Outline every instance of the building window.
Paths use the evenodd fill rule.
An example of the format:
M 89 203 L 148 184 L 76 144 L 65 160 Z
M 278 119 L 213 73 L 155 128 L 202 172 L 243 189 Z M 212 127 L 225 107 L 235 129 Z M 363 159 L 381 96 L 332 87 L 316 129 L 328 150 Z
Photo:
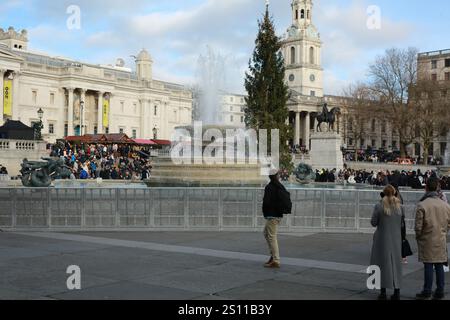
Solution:
M 382 124 L 382 133 L 386 133 L 387 129 L 387 125 L 386 121 L 383 121 Z
M 315 59 L 314 54 L 315 54 L 314 49 L 314 47 L 310 47 L 310 64 L 314 64 L 315 63 Z
M 371 123 L 371 128 L 372 132 L 375 132 L 376 128 L 376 121 L 374 118 Z
M 445 68 L 450 68 L 450 59 L 445 59 Z
M 51 123 L 47 126 L 49 126 L 49 134 L 54 134 L 54 125 L 55 124 Z
M 376 142 L 377 141 L 373 140 L 371 142 L 372 147 L 375 148 L 376 146 Z
M 230 112 L 233 112 L 233 106 L 230 106 Z
M 387 142 L 388 141 L 384 140 L 382 142 L 382 148 L 386 148 L 387 144 Z
M 232 114 L 230 117 L 230 122 L 234 123 L 232 122 L 234 122 L 234 118 Z
M 65 124 L 64 127 L 64 137 L 67 137 L 68 135 L 68 124 Z
M 50 93 L 50 105 L 52 105 L 52 107 L 55 103 L 55 95 L 54 93 Z
M 315 97 L 316 93 L 315 91 L 311 91 L 310 94 L 312 97 Z
M 240 99 L 241 103 L 244 103 L 244 98 L 242 98 Z
M 230 101 L 233 103 L 234 102 L 234 98 L 232 97 L 230 97 Z
M 432 74 L 431 77 L 432 82 L 433 81 L 437 81 L 437 74 Z
M 133 105 L 133 110 L 134 114 L 137 114 L 137 105 L 135 102 Z
M 124 105 L 124 101 L 122 101 L 120 102 L 121 108 L 121 113 L 124 113 L 125 112 L 124 108 L 125 110 Z
M 393 141 L 392 144 L 393 149 L 397 149 L 397 141 Z
M 32 103 L 35 104 L 37 103 L 37 92 L 38 91 L 34 90 L 32 92 Z
M 446 81 L 450 81 L 450 72 L 446 72 L 445 75 L 445 79 Z
M 349 146 L 353 146 L 353 142 L 354 142 L 352 138 L 349 138 L 348 142 L 349 140 Z
M 446 147 L 447 147 L 447 143 L 443 142 L 441 142 L 440 145 L 440 155 L 443 156 L 445 155 Z
M 124 128 L 119 128 L 119 133 L 122 134 L 124 133 Z
M 310 10 L 308 10 L 307 13 L 307 19 L 310 19 Z
M 365 143 L 365 139 L 361 139 L 361 148 L 364 148 Z
M 240 110 L 242 114 L 244 111 L 244 107 L 241 107 Z
M 154 116 L 157 116 L 158 111 L 158 107 L 156 106 L 154 106 Z
M 431 69 L 437 69 L 437 60 L 432 60 L 431 63 Z
M 295 13 L 295 18 L 297 21 L 299 17 L 298 16 L 298 10 L 296 10 Z
M 291 47 L 291 64 L 295 64 L 296 62 L 296 52 L 295 47 Z
M 244 116 L 241 116 L 241 123 L 244 123 Z
M 95 135 L 98 134 L 98 127 L 96 126 L 94 126 L 94 133 Z
M 105 129 L 105 134 L 109 134 L 109 129 L 107 126 Z
M 305 11 L 303 8 L 301 11 L 301 19 L 304 19 L 305 17 Z
M 134 129 L 132 131 L 132 138 L 135 139 L 137 138 L 137 131 L 138 130 Z

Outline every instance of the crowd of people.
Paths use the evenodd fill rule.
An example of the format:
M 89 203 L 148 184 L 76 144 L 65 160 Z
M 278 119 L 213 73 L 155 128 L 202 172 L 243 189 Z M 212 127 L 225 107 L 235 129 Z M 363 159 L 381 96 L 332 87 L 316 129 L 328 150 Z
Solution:
M 378 171 L 356 170 L 346 168 L 343 170 L 316 170 L 316 178 L 315 182 L 330 183 L 366 184 L 370 185 L 383 187 L 390 184 L 400 187 L 410 187 L 414 189 L 424 189 L 427 181 L 433 177 L 437 177 L 437 172 L 429 170 L 423 173 L 419 168 L 417 171 L 395 170 L 397 171 L 382 170 Z M 450 177 L 444 175 L 440 181 L 442 190 L 450 190 Z
M 350 162 L 354 161 L 355 162 L 386 163 L 394 162 L 401 158 L 400 152 L 396 151 L 391 152 L 379 150 L 375 151 L 368 149 L 369 150 L 350 151 L 346 151 L 343 153 L 345 161 Z M 428 158 L 428 165 L 442 165 L 443 159 L 439 157 L 435 157 L 431 154 Z M 411 164 L 416 165 L 425 163 L 423 157 L 405 157 L 409 160 Z
M 72 172 L 71 179 L 94 179 L 101 178 L 107 180 L 144 180 L 149 179 L 152 167 L 149 151 L 141 148 L 137 148 L 131 145 L 125 144 L 121 145 L 115 144 L 108 145 L 98 144 L 82 144 L 78 145 L 67 142 L 61 142 L 51 146 L 51 157 L 59 157 L 63 159 L 65 164 Z

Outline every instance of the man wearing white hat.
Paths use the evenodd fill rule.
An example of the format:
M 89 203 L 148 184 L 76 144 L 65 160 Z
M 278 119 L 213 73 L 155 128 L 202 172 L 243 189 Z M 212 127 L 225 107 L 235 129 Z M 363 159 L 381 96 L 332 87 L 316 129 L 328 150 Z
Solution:
M 264 235 L 269 247 L 272 258 L 263 266 L 267 268 L 280 268 L 281 263 L 280 258 L 277 235 L 278 231 L 278 227 L 282 220 L 284 214 L 290 214 L 292 209 L 292 203 L 290 199 L 290 194 L 283 185 L 279 182 L 279 170 L 275 168 L 271 169 L 269 174 L 270 182 L 266 187 L 263 202 L 263 212 L 264 216 L 267 221 L 264 231 Z

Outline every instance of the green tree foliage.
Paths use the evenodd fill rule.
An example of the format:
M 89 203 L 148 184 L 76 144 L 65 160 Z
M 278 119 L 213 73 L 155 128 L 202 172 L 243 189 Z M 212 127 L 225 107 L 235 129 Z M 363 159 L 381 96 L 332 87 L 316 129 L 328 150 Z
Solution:
M 246 99 L 245 120 L 247 127 L 257 130 L 262 129 L 267 129 L 269 133 L 274 129 L 278 129 L 280 133 L 280 164 L 282 168 L 292 169 L 292 160 L 287 143 L 293 134 L 287 122 L 289 115 L 289 111 L 287 107 L 287 102 L 289 98 L 289 90 L 284 80 L 285 76 L 285 71 L 284 60 L 280 50 L 282 45 L 280 38 L 276 36 L 274 25 L 267 8 L 263 20 L 258 22 L 259 26 L 259 30 L 256 41 L 253 56 L 249 62 L 249 71 L 246 75 L 245 86 L 248 96 Z M 268 139 L 269 148 L 270 151 L 270 139 Z

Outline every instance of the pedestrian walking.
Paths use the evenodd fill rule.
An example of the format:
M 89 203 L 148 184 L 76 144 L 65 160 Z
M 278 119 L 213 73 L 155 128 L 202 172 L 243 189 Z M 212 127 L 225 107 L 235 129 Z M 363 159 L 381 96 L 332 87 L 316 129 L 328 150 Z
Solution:
M 264 231 L 264 235 L 270 251 L 271 256 L 269 261 L 264 266 L 267 268 L 280 268 L 281 263 L 278 242 L 278 228 L 282 220 L 284 214 L 290 214 L 292 210 L 292 204 L 289 193 L 279 180 L 279 171 L 273 168 L 270 172 L 270 183 L 266 186 L 263 201 L 263 213 L 266 220 L 266 225 Z
M 447 240 L 447 235 L 450 228 L 450 206 L 445 202 L 441 200 L 438 193 L 439 181 L 436 177 L 428 179 L 426 186 L 426 193 L 417 206 L 415 224 L 415 230 L 419 253 L 419 261 L 424 263 L 424 287 L 422 292 L 416 295 L 417 300 L 428 300 L 432 298 L 435 300 L 442 300 L 444 296 L 445 280 L 444 265 L 448 263 Z M 434 293 L 432 293 L 434 270 L 436 274 L 436 283 L 437 287 Z
M 381 273 L 381 290 L 378 300 L 387 300 L 387 289 L 394 289 L 394 295 L 391 296 L 391 300 L 400 300 L 400 292 L 402 281 L 402 236 L 401 232 L 402 226 L 402 218 L 403 210 L 400 199 L 396 197 L 397 191 L 392 185 L 387 185 L 382 194 L 382 201 L 375 206 L 371 221 L 372 226 L 377 228 L 373 238 L 373 245 L 371 255 L 371 265 L 379 266 Z

